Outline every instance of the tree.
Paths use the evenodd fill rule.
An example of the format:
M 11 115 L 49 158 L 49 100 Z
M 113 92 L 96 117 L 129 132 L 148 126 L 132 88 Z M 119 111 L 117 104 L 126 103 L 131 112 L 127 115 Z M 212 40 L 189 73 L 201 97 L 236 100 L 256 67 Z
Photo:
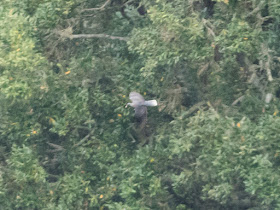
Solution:
M 206 209 L 279 209 L 279 155 L 278 137 L 279 124 L 279 49 L 278 45 L 280 4 L 276 1 L 252 0 L 243 1 L 233 0 L 200 0 L 196 1 L 138 0 L 129 1 L 123 0 L 80 0 L 10 1 L 4 0 L 0 7 L 0 99 L 1 103 L 0 144 L 1 155 L 0 160 L 0 206 L 4 209 Z M 149 98 L 157 98 L 159 102 L 158 110 L 150 110 L 146 136 L 139 136 L 133 125 L 133 111 L 125 108 L 130 91 L 137 91 Z

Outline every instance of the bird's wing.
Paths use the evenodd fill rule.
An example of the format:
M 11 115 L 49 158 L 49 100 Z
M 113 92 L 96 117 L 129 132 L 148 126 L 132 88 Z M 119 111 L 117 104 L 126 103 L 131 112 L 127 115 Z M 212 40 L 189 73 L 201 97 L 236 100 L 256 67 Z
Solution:
M 139 127 L 141 130 L 145 127 L 147 120 L 147 107 L 145 106 L 137 106 L 139 107 L 135 107 L 135 117 Z
M 139 103 L 139 104 L 144 102 L 145 101 L 142 95 L 136 92 L 131 92 L 129 95 L 129 97 L 133 104 L 134 103 Z

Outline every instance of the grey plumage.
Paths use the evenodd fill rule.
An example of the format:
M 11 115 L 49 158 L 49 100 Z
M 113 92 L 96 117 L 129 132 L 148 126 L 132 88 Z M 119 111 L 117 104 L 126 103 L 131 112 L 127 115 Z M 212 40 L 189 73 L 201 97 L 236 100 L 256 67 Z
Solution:
M 154 100 L 145 101 L 144 97 L 140 94 L 136 92 L 131 92 L 129 96 L 129 97 L 132 102 L 133 103 L 127 103 L 126 108 L 129 104 L 129 106 L 134 107 L 135 111 L 135 117 L 139 125 L 140 129 L 143 129 L 146 123 L 147 119 L 147 106 L 157 106 L 157 102 L 158 101 Z

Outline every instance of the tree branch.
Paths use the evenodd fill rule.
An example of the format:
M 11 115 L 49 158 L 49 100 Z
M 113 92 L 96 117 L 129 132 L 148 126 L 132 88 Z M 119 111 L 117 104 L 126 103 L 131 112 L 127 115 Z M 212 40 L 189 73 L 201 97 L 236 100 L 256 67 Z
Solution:
M 272 61 L 270 53 L 271 51 L 268 47 L 268 46 L 264 44 L 263 43 L 261 47 L 262 49 L 263 56 L 263 60 L 260 61 L 260 63 L 262 67 L 262 69 L 265 69 L 267 73 L 267 77 L 269 82 L 272 82 L 273 80 L 273 79 L 270 66 Z M 266 61 L 265 59 L 266 57 Z
M 58 150 L 63 150 L 65 149 L 61 146 L 53 143 L 47 142 L 48 145 Z
M 254 15 L 255 17 L 255 14 L 262 10 L 263 8 L 264 2 L 260 2 L 259 5 L 256 6 L 255 9 L 248 14 L 247 13 L 247 17 Z
M 214 26 L 208 21 L 206 19 L 202 19 L 203 24 L 206 28 L 208 30 L 208 34 L 210 34 L 215 40 L 216 35 L 215 37 L 215 32 L 213 30 Z
M 242 96 L 236 99 L 232 104 L 232 106 L 235 106 L 237 103 L 242 101 L 245 97 L 243 94 Z
M 101 7 L 97 8 L 93 8 L 83 9 L 82 12 L 87 11 L 93 11 L 104 10 L 106 5 L 108 5 L 111 1 L 112 0 L 107 0 Z
M 113 36 L 105 34 L 76 34 L 74 35 L 69 35 L 69 38 L 72 39 L 87 38 L 106 38 L 114 40 L 116 39 L 122 41 L 128 41 L 128 38 L 127 37 L 123 37 Z
M 48 152 L 53 153 L 60 152 L 65 150 L 62 146 L 48 142 L 47 143 L 47 144 L 55 149 L 52 150 L 48 150 Z
M 78 147 L 79 146 L 89 139 L 89 137 L 93 134 L 94 130 L 91 130 L 88 135 L 87 135 L 79 142 L 72 147 Z
M 73 34 L 72 26 L 67 28 L 56 32 L 58 34 L 62 37 L 67 38 L 73 39 L 86 38 L 106 38 L 114 40 L 116 39 L 122 41 L 128 41 L 128 39 L 127 37 L 123 37 L 113 36 L 105 34 Z

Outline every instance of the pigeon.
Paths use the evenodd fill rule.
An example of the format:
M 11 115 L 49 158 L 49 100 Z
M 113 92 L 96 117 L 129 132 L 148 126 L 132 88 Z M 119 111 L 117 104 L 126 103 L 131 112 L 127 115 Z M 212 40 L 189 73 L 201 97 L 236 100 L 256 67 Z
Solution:
M 135 111 L 135 117 L 140 129 L 143 129 L 145 126 L 147 119 L 147 106 L 157 106 L 158 104 L 156 100 L 151 100 L 145 101 L 144 97 L 140 94 L 136 92 L 131 92 L 129 95 L 129 97 L 132 102 L 133 103 L 127 103 L 126 108 L 129 104 L 129 106 L 134 107 Z

